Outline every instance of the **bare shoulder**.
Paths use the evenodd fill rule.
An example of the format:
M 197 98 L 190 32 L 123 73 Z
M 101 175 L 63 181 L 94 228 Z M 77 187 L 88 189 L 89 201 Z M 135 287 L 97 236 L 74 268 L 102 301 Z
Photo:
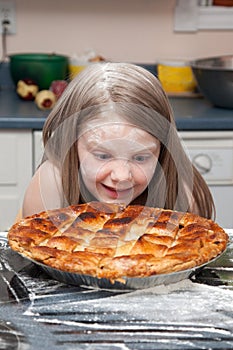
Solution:
M 59 169 L 50 162 L 46 161 L 38 168 L 31 180 L 27 189 L 26 190 L 23 203 L 23 217 L 45 210 L 59 208 L 61 205 L 62 191 L 61 178 L 60 174 Z

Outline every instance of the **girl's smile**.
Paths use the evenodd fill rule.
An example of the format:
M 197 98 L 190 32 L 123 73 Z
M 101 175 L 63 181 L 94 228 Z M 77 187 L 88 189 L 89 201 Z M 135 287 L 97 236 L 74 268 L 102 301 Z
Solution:
M 133 187 L 126 189 L 117 189 L 117 187 L 115 188 L 102 184 L 103 188 L 106 192 L 106 195 L 113 199 L 118 199 L 120 200 L 124 198 L 124 197 L 128 197 L 133 190 Z
M 81 175 L 84 183 L 89 192 L 99 201 L 112 202 L 124 202 L 126 205 L 139 196 L 147 187 L 154 174 L 160 150 L 160 143 L 156 138 L 144 131 L 123 121 L 119 117 L 119 122 L 109 123 L 100 126 L 96 126 L 96 120 L 94 128 L 82 134 L 78 141 L 78 150 Z M 116 119 L 116 115 L 114 115 L 114 120 Z

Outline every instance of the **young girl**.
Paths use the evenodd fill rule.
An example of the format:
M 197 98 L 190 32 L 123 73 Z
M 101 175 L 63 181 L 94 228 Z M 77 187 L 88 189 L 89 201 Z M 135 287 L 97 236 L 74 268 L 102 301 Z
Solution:
M 44 210 L 63 207 L 68 205 L 87 202 L 94 200 L 106 202 L 121 202 L 127 204 L 137 204 L 183 211 L 190 211 L 210 219 L 214 212 L 214 206 L 211 194 L 204 180 L 189 160 L 181 144 L 177 131 L 169 102 L 157 78 L 152 74 L 143 68 L 129 63 L 95 63 L 87 68 L 71 81 L 46 120 L 43 131 L 43 139 L 45 151 L 42 162 L 31 181 L 25 195 L 23 206 L 23 216 L 27 216 Z

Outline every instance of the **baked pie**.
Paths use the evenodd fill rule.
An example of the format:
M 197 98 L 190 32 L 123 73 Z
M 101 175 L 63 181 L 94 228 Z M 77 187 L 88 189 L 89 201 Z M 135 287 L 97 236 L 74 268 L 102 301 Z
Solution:
M 112 281 L 121 281 L 125 278 L 132 277 L 145 277 L 160 274 L 165 274 L 197 267 L 206 263 L 217 256 L 225 250 L 228 240 L 228 236 L 222 228 L 215 222 L 193 214 L 164 209 L 133 205 L 126 206 L 119 204 L 114 204 L 94 202 L 83 204 L 75 205 L 60 209 L 48 210 L 20 220 L 11 227 L 8 233 L 8 240 L 11 248 L 26 257 L 61 271 L 92 276 L 98 278 L 106 278 Z

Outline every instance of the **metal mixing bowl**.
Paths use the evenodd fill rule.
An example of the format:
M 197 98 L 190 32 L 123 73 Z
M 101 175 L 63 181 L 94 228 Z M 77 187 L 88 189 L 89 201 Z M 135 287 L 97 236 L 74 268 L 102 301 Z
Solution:
M 10 70 L 12 78 L 15 84 L 20 80 L 27 78 L 31 79 L 36 82 L 40 89 L 48 89 L 52 81 L 57 80 L 65 80 L 68 76 L 68 57 L 62 55 L 58 55 L 53 53 L 49 54 L 43 53 L 21 53 L 19 54 L 13 54 L 9 55 L 10 63 Z
M 191 67 L 199 88 L 204 97 L 212 103 L 216 107 L 228 108 L 233 109 L 233 55 L 226 55 L 224 56 L 212 57 L 208 58 L 198 59 L 190 62 Z

